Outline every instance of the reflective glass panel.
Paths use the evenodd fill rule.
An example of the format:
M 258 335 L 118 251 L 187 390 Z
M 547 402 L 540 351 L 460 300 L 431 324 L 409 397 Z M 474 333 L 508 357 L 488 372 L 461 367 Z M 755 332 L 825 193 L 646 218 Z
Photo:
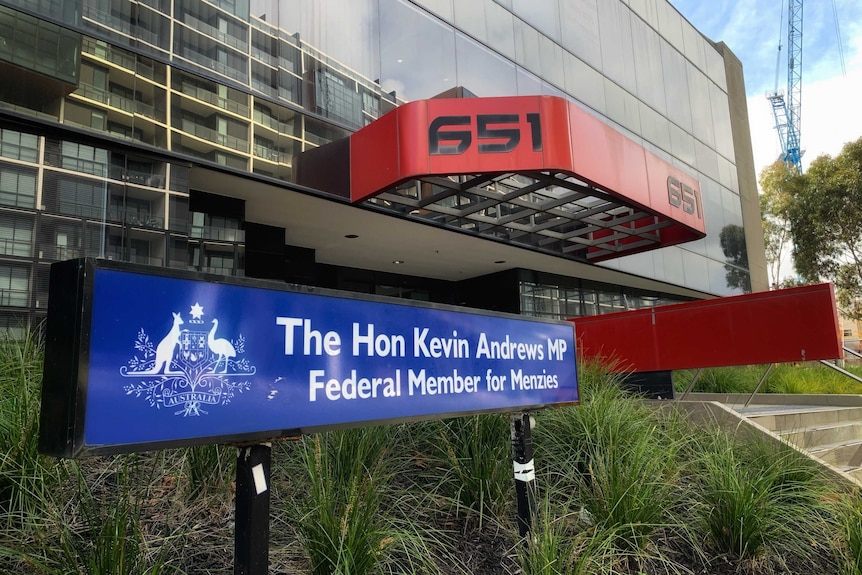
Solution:
M 597 69 L 601 69 L 602 65 L 598 13 L 596 0 L 568 0 L 560 3 L 560 17 L 563 46 L 581 59 Z
M 457 67 L 458 73 L 458 84 L 480 97 L 517 95 L 517 85 L 515 65 L 500 57 L 474 41 L 458 33 L 456 40 Z
M 395 91 L 399 97 L 412 100 L 432 97 L 456 85 L 455 32 L 418 9 L 398 0 L 380 0 L 380 18 L 381 84 L 386 92 Z
M 540 31 L 546 36 L 560 42 L 560 24 L 558 0 L 513 0 L 512 5 L 514 13 Z

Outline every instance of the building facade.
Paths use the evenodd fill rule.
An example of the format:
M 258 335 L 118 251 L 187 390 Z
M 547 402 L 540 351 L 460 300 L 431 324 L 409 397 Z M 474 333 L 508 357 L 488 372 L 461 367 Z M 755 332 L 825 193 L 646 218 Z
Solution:
M 0 328 L 17 329 L 46 313 L 49 263 L 88 255 L 222 275 L 251 277 L 559 318 L 601 313 L 768 288 L 741 64 L 726 46 L 709 41 L 665 0 L 39 0 L 0 0 L 0 275 Z M 469 96 L 551 95 L 565 98 L 700 182 L 707 238 L 595 264 L 494 233 L 456 218 L 432 222 L 373 198 L 354 206 L 340 196 L 297 183 L 297 157 L 319 147 L 339 141 L 401 104 L 442 94 Z

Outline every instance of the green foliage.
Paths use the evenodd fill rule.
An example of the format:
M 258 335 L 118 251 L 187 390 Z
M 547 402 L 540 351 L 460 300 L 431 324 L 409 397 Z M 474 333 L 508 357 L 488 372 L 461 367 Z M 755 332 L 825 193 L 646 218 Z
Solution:
M 798 172 L 780 160 L 773 164 L 764 168 L 759 177 L 761 191 L 760 198 L 760 206 L 766 257 L 769 274 L 772 284 L 778 284 L 781 280 L 781 268 L 782 260 L 786 251 L 790 246 L 791 233 L 789 219 L 788 209 L 792 193 L 794 179 Z
M 833 158 L 827 155 L 820 156 L 812 162 L 806 174 L 796 177 L 790 203 L 787 211 L 792 231 L 794 264 L 799 274 L 808 281 L 830 280 L 836 284 L 839 303 L 850 318 L 862 318 L 862 236 L 862 138 L 845 145 L 840 153 Z
M 16 339 L 0 335 L 0 517 L 5 522 L 23 524 L 43 514 L 44 508 L 43 503 L 53 487 L 59 483 L 64 475 L 63 466 L 58 466 L 54 460 L 38 455 L 38 437 L 43 348 L 42 342 L 35 332 L 27 330 L 22 338 Z
M 616 539 L 614 531 L 592 527 L 579 529 L 577 515 L 567 512 L 555 517 L 554 512 L 562 507 L 559 502 L 545 498 L 539 520 L 535 526 L 532 538 L 518 549 L 520 563 L 525 575 L 589 575 L 608 572 L 620 555 L 614 545 Z
M 298 527 L 299 536 L 311 560 L 313 575 L 362 575 L 373 572 L 384 559 L 397 537 L 397 533 L 388 528 L 379 511 L 383 491 L 395 471 L 388 456 L 392 437 L 392 427 L 375 427 L 333 432 L 303 438 L 301 448 L 302 460 L 307 473 L 308 489 Z
M 155 575 L 178 571 L 167 558 L 165 553 L 150 553 L 141 526 L 141 501 L 135 495 L 132 484 L 133 478 L 134 457 L 127 456 L 117 458 L 118 466 L 94 480 L 84 475 L 79 467 L 75 467 L 78 492 L 76 513 L 80 514 L 81 523 L 61 522 L 60 545 L 62 553 L 57 559 L 57 569 L 50 572 L 67 573 L 70 566 L 77 565 L 76 573 L 84 575 Z
M 719 238 L 721 247 L 727 262 L 724 266 L 726 273 L 726 282 L 728 286 L 741 289 L 747 293 L 751 291 L 751 280 L 748 271 L 748 264 L 747 245 L 743 227 L 735 224 L 728 224 L 722 228 Z
M 457 502 L 460 508 L 477 513 L 481 521 L 485 516 L 500 517 L 511 507 L 513 499 L 513 488 L 509 416 L 496 414 L 488 414 L 447 420 L 433 424 L 434 432 L 433 439 L 429 446 L 434 457 L 438 462 L 435 472 L 446 469 L 448 476 L 441 480 L 440 488 L 443 493 Z
M 185 492 L 190 501 L 204 495 L 226 493 L 229 485 L 235 474 L 236 448 L 214 445 L 206 445 L 186 448 L 184 460 L 186 473 Z
M 824 366 L 818 364 L 794 365 L 784 364 L 775 366 L 760 389 L 760 393 L 831 394 L 862 394 L 862 384 Z M 751 366 L 704 369 L 694 389 L 695 392 L 715 393 L 752 393 L 766 370 L 766 365 Z M 680 392 L 687 388 L 695 373 L 694 369 L 675 373 L 675 389 Z M 849 366 L 851 372 L 855 369 Z
M 835 509 L 838 521 L 840 544 L 838 550 L 839 565 L 842 575 L 862 575 L 862 499 L 857 491 L 838 500 Z
M 760 558 L 771 551 L 775 555 L 805 557 L 810 540 L 823 525 L 819 496 L 823 491 L 823 484 L 816 468 L 812 462 L 791 448 L 753 439 L 743 444 L 721 432 L 716 432 L 701 445 L 696 479 L 698 503 L 696 520 L 716 551 L 749 560 Z
M 674 482 L 679 472 L 676 456 L 681 441 L 661 426 L 655 415 L 634 398 L 625 398 L 615 385 L 593 383 L 585 396 L 587 400 L 579 408 L 561 408 L 544 411 L 538 421 L 536 432 L 537 452 L 541 447 L 541 463 L 560 471 L 559 484 L 576 490 L 581 503 L 599 527 L 614 534 L 616 549 L 629 552 L 644 550 L 655 530 L 672 522 L 668 512 L 675 504 Z

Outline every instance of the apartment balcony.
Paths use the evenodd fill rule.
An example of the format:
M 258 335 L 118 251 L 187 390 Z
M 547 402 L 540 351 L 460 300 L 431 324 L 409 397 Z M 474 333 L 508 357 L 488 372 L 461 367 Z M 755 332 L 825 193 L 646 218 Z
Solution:
M 106 253 L 106 258 L 119 261 L 123 261 L 137 264 L 161 267 L 164 265 L 164 259 L 147 255 L 140 255 L 134 254 L 126 257 L 119 253 L 115 252 Z
M 254 116 L 254 121 L 259 124 L 272 130 L 282 135 L 293 135 L 295 131 L 295 127 L 293 123 L 282 122 L 272 117 L 258 111 L 255 111 Z
M 0 238 L 0 255 L 22 257 L 30 257 L 32 250 L 32 241 L 26 240 L 18 240 L 6 238 Z
M 245 242 L 244 230 L 223 228 L 208 226 L 199 226 L 191 225 L 189 229 L 189 237 L 202 239 L 236 243 L 241 243 Z
M 241 70 L 217 61 L 211 57 L 197 51 L 186 44 L 178 51 L 178 55 L 183 58 L 206 69 L 211 70 L 225 76 L 245 84 L 248 78 L 248 74 L 246 70 Z
M 182 18 L 182 22 L 191 28 L 211 38 L 218 40 L 224 44 L 244 53 L 247 51 L 247 40 L 233 36 L 221 31 L 214 27 L 188 13 L 184 13 Z
M 262 158 L 269 161 L 277 163 L 281 162 L 283 157 L 280 153 L 273 150 L 265 146 L 259 145 L 254 145 L 254 153 L 255 157 Z
M 154 107 L 141 101 L 128 98 L 112 92 L 87 85 L 81 84 L 74 94 L 99 102 L 103 104 L 130 114 L 135 114 L 149 118 L 156 121 L 165 122 L 164 112 L 157 113 Z
M 115 215 L 117 221 L 137 227 L 160 230 L 164 230 L 164 218 L 159 216 L 152 215 L 145 212 L 135 211 L 120 212 Z
M 39 246 L 38 255 L 40 260 L 50 260 L 63 261 L 72 259 L 76 259 L 81 257 L 85 257 L 85 250 L 80 248 L 44 244 Z
M 204 266 L 198 267 L 192 266 L 188 266 L 188 269 L 200 272 L 226 276 L 243 277 L 244 275 L 244 270 L 240 268 L 235 270 L 233 268 L 221 267 L 208 267 Z
M 246 140 L 220 133 L 213 129 L 198 124 L 192 121 L 184 119 L 181 124 L 182 131 L 200 138 L 247 154 L 249 150 L 249 142 Z
M 249 113 L 249 107 L 245 104 L 240 103 L 229 99 L 220 97 L 216 94 L 210 91 L 192 84 L 184 82 L 181 86 L 180 90 L 182 94 L 189 96 L 195 99 L 203 101 L 222 109 L 247 118 Z
M 0 307 L 28 307 L 29 293 L 27 290 L 20 290 L 5 288 L 0 288 Z

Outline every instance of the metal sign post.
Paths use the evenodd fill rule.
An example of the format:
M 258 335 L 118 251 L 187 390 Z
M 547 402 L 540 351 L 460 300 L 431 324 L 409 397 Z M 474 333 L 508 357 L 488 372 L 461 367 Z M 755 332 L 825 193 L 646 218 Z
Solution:
M 234 575 L 266 575 L 268 570 L 270 492 L 271 462 L 271 444 L 265 443 L 239 447 L 238 452 L 236 474 Z
M 531 436 L 531 417 L 527 412 L 511 416 L 511 436 L 519 533 L 521 538 L 525 538 L 532 532 L 533 520 L 536 514 L 536 495 L 535 472 Z

